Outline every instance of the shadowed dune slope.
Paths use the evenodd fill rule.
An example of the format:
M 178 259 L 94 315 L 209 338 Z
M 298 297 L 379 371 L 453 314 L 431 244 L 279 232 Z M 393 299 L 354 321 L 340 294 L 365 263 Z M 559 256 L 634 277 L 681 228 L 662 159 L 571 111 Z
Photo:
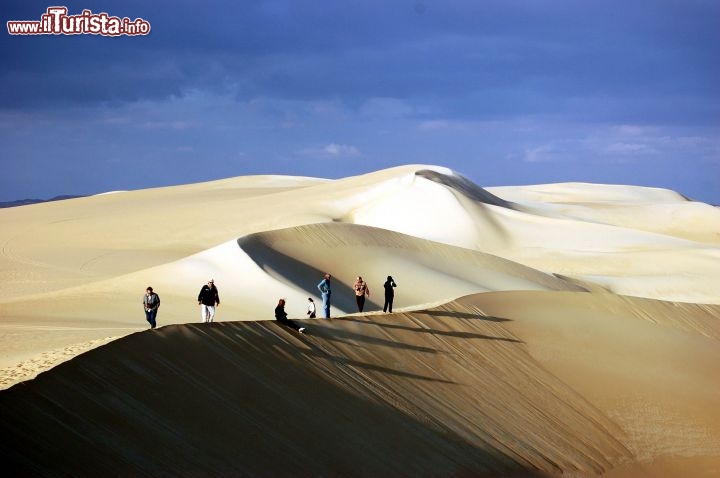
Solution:
M 477 185 L 463 176 L 456 173 L 450 174 L 444 174 L 434 170 L 424 169 L 416 172 L 415 175 L 449 187 L 475 201 L 513 209 L 515 205 L 491 193 Z
M 490 254 L 443 244 L 377 228 L 343 223 L 322 223 L 265 232 L 242 237 L 237 241 L 241 249 L 265 272 L 290 287 L 302 289 L 302 293 L 291 294 L 295 302 L 304 303 L 303 294 L 318 295 L 315 286 L 326 271 L 333 274 L 333 306 L 344 312 L 355 311 L 354 293 L 350 287 L 359 274 L 370 284 L 371 293 L 367 310 L 382 309 L 384 292 L 381 286 L 389 274 L 399 282 L 396 307 L 405 307 L 447 300 L 479 291 L 500 290 L 585 290 L 580 286 L 559 278 Z
M 508 319 L 483 315 L 475 305 L 452 304 L 415 313 L 305 321 L 311 333 L 301 336 L 272 322 L 229 322 L 206 325 L 180 325 L 134 334 L 81 355 L 32 380 L 0 393 L 3 462 L 22 473 L 38 476 L 170 476 L 174 475 L 345 476 L 542 476 L 574 471 L 584 477 L 601 473 L 632 460 L 621 429 L 595 406 L 548 371 L 528 353 L 526 344 L 508 331 Z

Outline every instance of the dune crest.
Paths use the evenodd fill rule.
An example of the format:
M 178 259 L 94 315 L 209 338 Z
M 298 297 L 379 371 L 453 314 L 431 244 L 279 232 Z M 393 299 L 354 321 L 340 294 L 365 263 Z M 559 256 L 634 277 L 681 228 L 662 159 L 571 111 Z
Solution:
M 271 322 L 258 322 L 173 326 L 130 336 L 85 354 L 24 385 L 0 394 L 3 427 L 14 440 L 4 444 L 5 456 L 18 470 L 33 468 L 45 473 L 57 466 L 82 476 L 108 467 L 120 475 L 182 470 L 192 473 L 241 473 L 363 476 L 435 474 L 502 474 L 526 476 L 573 471 L 596 474 L 630 459 L 631 454 L 616 436 L 622 432 L 592 405 L 546 371 L 527 353 L 524 343 L 508 332 L 501 318 L 483 316 L 476 308 L 450 305 L 429 310 L 374 319 L 367 317 L 306 321 L 311 335 L 300 336 Z M 53 450 L 44 449 L 33 434 L 25 433 L 27 421 L 44 430 L 44 440 L 59 441 L 70 427 L 83 437 Z M 141 452 L 146 442 L 163 443 L 164 452 L 149 455 Z M 125 424 L 110 431 L 101 425 L 108 420 Z M 57 408 L 53 418 L 41 412 L 49 403 Z M 269 450 L 283 450 L 282 459 L 270 459 Z M 162 398 L 175 395 L 183 397 L 179 402 Z M 147 350 L 153 350 L 151 362 L 147 360 Z M 12 408 L 24 402 L 24 411 Z M 173 425 L 147 427 L 149 423 Z

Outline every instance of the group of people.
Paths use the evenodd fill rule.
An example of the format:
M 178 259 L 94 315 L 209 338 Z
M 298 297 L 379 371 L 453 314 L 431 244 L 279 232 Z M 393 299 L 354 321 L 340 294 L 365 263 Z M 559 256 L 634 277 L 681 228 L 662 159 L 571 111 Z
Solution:
M 325 319 L 330 319 L 330 313 L 332 292 L 331 285 L 331 274 L 326 273 L 323 279 L 318 283 L 317 287 L 321 294 L 322 302 L 322 307 Z M 365 298 L 370 296 L 370 290 L 366 282 L 359 275 L 353 285 L 358 311 L 363 312 L 365 302 Z M 306 328 L 301 326 L 287 318 L 287 314 L 284 309 L 286 302 L 282 297 L 275 309 L 275 317 L 277 321 L 296 330 L 301 333 L 305 332 Z M 387 279 L 383 286 L 385 290 L 385 300 L 383 308 L 383 312 L 387 312 L 392 313 L 392 308 L 394 297 L 394 289 L 397 285 L 392 276 L 387 276 Z M 308 306 L 306 315 L 310 318 L 316 318 L 316 307 L 313 298 L 309 296 L 308 301 Z
M 202 286 L 197 299 L 200 306 L 202 323 L 210 323 L 214 321 L 215 310 L 220 304 L 219 294 L 212 278 L 208 283 Z M 157 325 L 156 317 L 160 303 L 160 296 L 154 292 L 152 287 L 148 287 L 142 301 L 147 321 L 153 330 Z M 331 297 L 331 275 L 327 272 L 317 287 L 321 294 L 324 318 L 330 319 Z M 359 275 L 353 285 L 358 311 L 363 312 L 366 297 L 370 297 L 370 290 L 363 278 Z M 275 309 L 275 319 L 280 323 L 304 333 L 306 329 L 287 318 L 287 314 L 284 309 L 286 303 L 285 299 L 280 299 Z M 383 286 L 385 291 L 385 300 L 382 312 L 392 313 L 392 308 L 394 297 L 394 289 L 397 285 L 391 275 L 387 279 Z M 309 318 L 316 318 L 316 307 L 313 298 L 309 296 L 307 314 Z
M 201 322 L 206 323 L 214 322 L 215 310 L 220 304 L 218 289 L 214 284 L 214 279 L 211 279 L 208 283 L 202 286 L 197 298 L 201 313 Z M 146 293 L 142 301 L 147 321 L 152 329 L 157 328 L 157 320 L 156 320 L 158 309 L 160 305 L 160 296 L 154 292 L 153 288 L 149 286 L 146 290 Z
M 327 272 L 322 280 L 317 287 L 321 293 L 323 304 L 324 318 L 330 319 L 331 295 L 331 275 Z M 365 302 L 365 298 L 370 296 L 370 290 L 366 282 L 359 275 L 353 285 L 358 311 L 363 312 Z M 383 286 L 385 291 L 385 300 L 383 308 L 383 312 L 388 312 L 392 313 L 392 308 L 394 297 L 394 289 L 397 285 L 391 275 L 387 279 Z M 315 309 L 314 303 L 308 307 L 312 307 L 313 317 Z M 311 297 L 308 301 L 312 302 Z M 310 309 L 307 314 L 310 315 Z

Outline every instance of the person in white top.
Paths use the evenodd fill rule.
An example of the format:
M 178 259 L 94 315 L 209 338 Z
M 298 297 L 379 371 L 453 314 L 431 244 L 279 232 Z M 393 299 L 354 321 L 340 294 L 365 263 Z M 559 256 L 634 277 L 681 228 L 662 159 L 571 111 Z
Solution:
M 310 297 L 308 298 L 308 302 L 307 315 L 311 318 L 316 318 L 316 307 L 314 302 L 312 298 Z

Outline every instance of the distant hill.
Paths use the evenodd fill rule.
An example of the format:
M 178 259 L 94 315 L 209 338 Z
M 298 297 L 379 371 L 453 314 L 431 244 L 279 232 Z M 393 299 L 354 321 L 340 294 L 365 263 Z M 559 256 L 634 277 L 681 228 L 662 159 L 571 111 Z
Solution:
M 26 199 L 4 202 L 0 202 L 0 208 L 6 208 L 22 206 L 40 203 L 57 201 L 82 197 L 85 197 L 81 195 L 59 195 L 61 196 L 56 196 L 50 199 Z

